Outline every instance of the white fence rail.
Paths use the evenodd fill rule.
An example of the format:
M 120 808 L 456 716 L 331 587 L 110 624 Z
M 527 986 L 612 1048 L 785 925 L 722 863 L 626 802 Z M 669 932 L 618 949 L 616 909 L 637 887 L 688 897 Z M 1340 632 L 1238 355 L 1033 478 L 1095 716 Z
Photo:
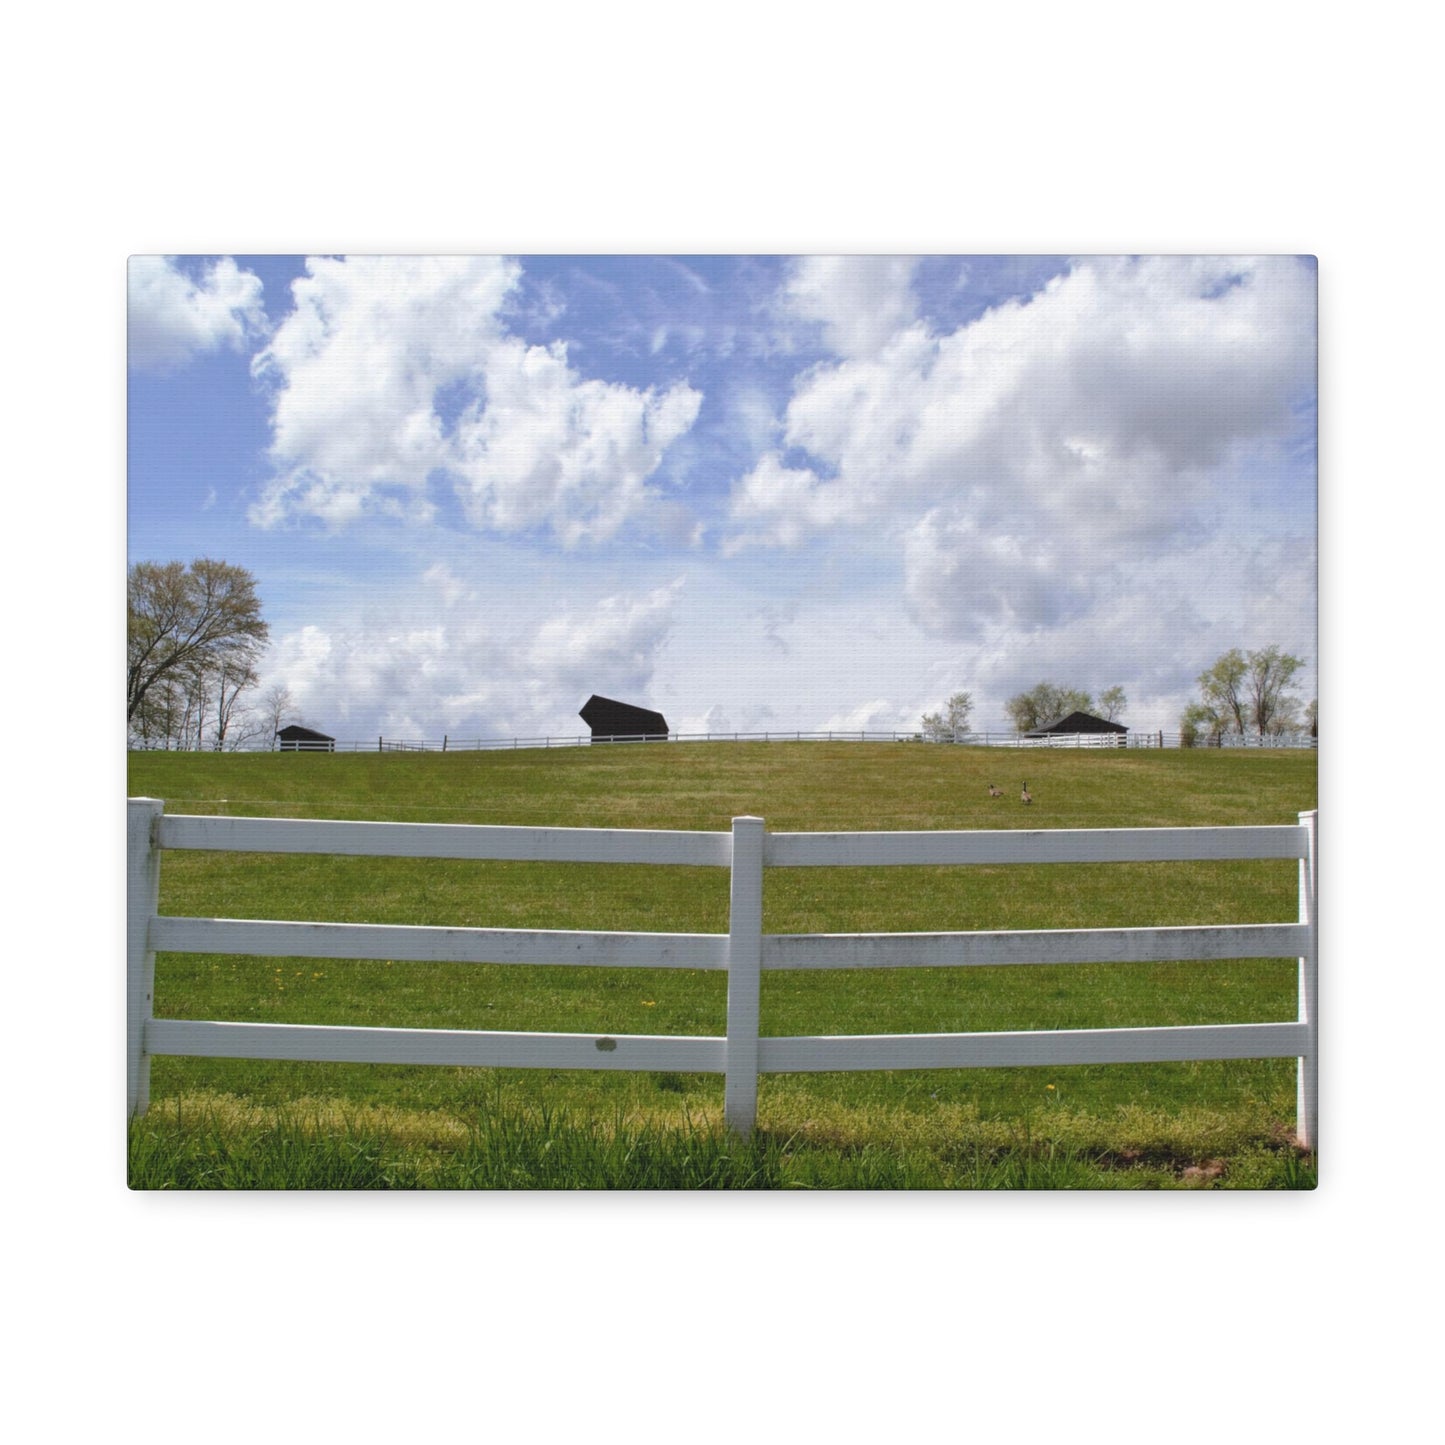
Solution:
M 1232 734 L 1212 741 L 1202 736 L 1187 745 L 1178 733 L 1136 730 L 1125 734 L 1074 733 L 1029 737 L 1010 731 L 962 733 L 956 738 L 926 739 L 916 732 L 849 730 L 773 730 L 760 732 L 690 733 L 675 732 L 664 735 L 634 735 L 594 738 L 589 735 L 543 735 L 500 738 L 468 738 L 445 735 L 439 740 L 393 739 L 333 740 L 322 743 L 303 743 L 282 749 L 274 742 L 257 742 L 242 751 L 417 753 L 571 748 L 613 743 L 780 742 L 790 741 L 939 743 L 981 747 L 1023 749 L 1147 749 L 1192 747 L 1315 749 L 1318 741 L 1307 734 L 1291 734 L 1262 739 Z M 138 739 L 130 740 L 133 751 L 175 750 L 162 743 L 148 746 Z
M 148 1107 L 150 1058 L 159 1055 L 500 1067 L 715 1072 L 725 1074 L 725 1123 L 743 1137 L 755 1126 L 758 1073 L 1122 1063 L 1280 1057 L 1298 1060 L 1297 1138 L 1315 1148 L 1318 1108 L 1316 812 L 1301 813 L 1297 826 L 885 833 L 767 833 L 762 818 L 735 817 L 730 833 L 167 816 L 159 799 L 135 798 L 128 803 L 128 1109 L 138 1115 Z M 528 1033 L 173 1020 L 152 1016 L 156 951 L 334 958 L 727 970 L 727 1033 L 721 1037 Z M 176 917 L 158 912 L 161 852 L 172 849 L 727 867 L 732 875 L 727 934 L 534 930 Z M 1248 1024 L 922 1035 L 760 1037 L 760 974 L 767 970 L 1000 966 L 1259 957 L 1298 958 L 1298 1008 L 1295 1020 Z M 763 874 L 770 867 L 1096 863 L 1205 859 L 1298 859 L 1298 919 L 1268 924 L 943 933 L 774 935 L 762 933 Z

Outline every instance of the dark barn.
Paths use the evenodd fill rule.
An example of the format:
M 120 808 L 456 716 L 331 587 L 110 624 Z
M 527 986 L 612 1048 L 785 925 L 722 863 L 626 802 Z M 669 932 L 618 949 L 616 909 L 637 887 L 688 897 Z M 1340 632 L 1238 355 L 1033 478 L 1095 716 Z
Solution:
M 1025 735 L 1029 737 L 1063 734 L 1092 734 L 1111 733 L 1119 735 L 1119 745 L 1123 746 L 1128 730 L 1126 726 L 1080 711 L 1075 711 L 1056 720 L 1028 731 Z
M 593 741 L 603 741 L 611 739 L 666 739 L 670 730 L 665 718 L 658 712 L 593 694 L 581 709 L 579 714 L 589 727 Z
M 279 749 L 285 751 L 324 751 L 331 752 L 335 750 L 335 742 L 334 738 L 297 724 L 293 724 L 279 730 L 276 735 Z

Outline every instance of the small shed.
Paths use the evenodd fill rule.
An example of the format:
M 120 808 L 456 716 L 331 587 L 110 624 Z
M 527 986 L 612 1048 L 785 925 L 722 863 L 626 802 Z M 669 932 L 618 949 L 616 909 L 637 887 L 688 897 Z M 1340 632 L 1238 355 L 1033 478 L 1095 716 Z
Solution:
M 1128 734 L 1128 727 L 1081 711 L 1074 711 L 1062 717 L 1028 731 L 1024 736 L 1031 737 L 1066 734 L 1096 734 L 1111 733 L 1120 735 L 1120 745 L 1123 745 L 1123 736 Z
M 579 714 L 589 727 L 593 741 L 667 739 L 669 732 L 668 725 L 663 715 L 655 711 L 594 694 L 581 709 Z
M 335 739 L 312 729 L 296 724 L 291 724 L 279 730 L 276 735 L 279 749 L 283 751 L 335 751 Z

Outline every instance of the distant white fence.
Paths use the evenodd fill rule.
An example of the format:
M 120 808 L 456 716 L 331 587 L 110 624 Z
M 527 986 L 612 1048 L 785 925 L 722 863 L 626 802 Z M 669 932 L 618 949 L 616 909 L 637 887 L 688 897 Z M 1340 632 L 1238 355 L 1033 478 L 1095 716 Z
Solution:
M 727 1127 L 746 1138 L 754 1128 L 759 1073 L 961 1068 L 1293 1057 L 1298 1060 L 1297 1135 L 1302 1146 L 1316 1146 L 1318 1101 L 1316 812 L 1301 813 L 1297 825 L 1248 827 L 768 834 L 760 817 L 735 817 L 730 833 L 330 821 L 165 815 L 162 801 L 137 797 L 128 803 L 128 1108 L 135 1115 L 148 1107 L 150 1058 L 161 1055 L 352 1062 L 723 1073 Z M 156 951 L 331 958 L 727 970 L 727 1033 L 723 1037 L 571 1034 L 190 1021 L 152 1016 Z M 731 870 L 729 931 L 715 935 L 355 924 L 179 917 L 158 913 L 161 852 L 165 849 L 723 867 Z M 759 1036 L 760 973 L 765 970 L 1061 964 L 1295 956 L 1299 962 L 1297 1019 L 1269 1023 L 1048 1031 L 803 1037 Z M 763 880 L 766 867 L 1029 864 L 1276 858 L 1299 861 L 1299 913 L 1296 921 L 1262 924 L 1029 931 L 796 935 L 762 933 Z
M 815 731 L 775 730 L 760 732 L 680 733 L 594 738 L 588 735 L 542 735 L 501 738 L 469 738 L 444 735 L 440 740 L 392 739 L 329 741 L 325 743 L 304 743 L 282 749 L 262 741 L 239 750 L 244 751 L 415 753 L 567 748 L 616 743 L 795 741 L 932 743 L 917 732 L 886 732 L 836 729 Z M 937 740 L 947 745 L 1002 748 L 1034 748 L 1153 749 L 1178 747 L 1316 749 L 1318 740 L 1304 733 L 1261 739 L 1251 736 L 1229 735 L 1211 740 L 1201 736 L 1191 743 L 1183 743 L 1180 734 L 1157 731 L 1131 731 L 1127 734 L 1055 734 L 1034 738 L 1011 732 L 962 733 L 956 738 Z M 137 747 L 132 739 L 132 751 L 158 751 L 167 749 Z

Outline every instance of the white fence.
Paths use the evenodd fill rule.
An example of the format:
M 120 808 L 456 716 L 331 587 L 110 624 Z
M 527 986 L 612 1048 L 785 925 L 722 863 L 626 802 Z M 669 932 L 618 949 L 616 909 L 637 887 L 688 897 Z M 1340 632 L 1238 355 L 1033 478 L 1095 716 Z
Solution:
M 754 1129 L 758 1073 L 955 1068 L 1266 1058 L 1298 1059 L 1297 1138 L 1315 1148 L 1318 1105 L 1316 812 L 1301 813 L 1297 825 L 1248 827 L 768 834 L 761 817 L 734 818 L 731 833 L 329 821 L 165 815 L 162 801 L 137 797 L 128 803 L 128 1108 L 135 1115 L 148 1107 L 150 1058 L 159 1055 L 326 1061 L 723 1073 L 726 1125 L 745 1138 Z M 156 951 L 332 958 L 727 970 L 727 1032 L 723 1037 L 573 1034 L 188 1021 L 153 1017 L 154 960 Z M 725 867 L 731 869 L 730 920 L 727 934 L 597 932 L 189 918 L 158 913 L 161 852 L 168 849 Z M 1294 956 L 1299 962 L 1297 1019 L 1269 1023 L 1050 1031 L 802 1037 L 759 1037 L 760 973 L 765 970 L 1099 963 Z M 781 935 L 762 933 L 763 871 L 772 867 L 1095 863 L 1210 859 L 1298 859 L 1299 911 L 1295 921 L 1263 924 L 984 932 Z
M 1201 737 L 1191 744 L 1184 744 L 1179 733 L 1133 730 L 1126 734 L 1108 733 L 1049 734 L 1033 738 L 1011 731 L 961 733 L 955 738 L 930 739 L 915 731 L 832 730 L 774 730 L 758 732 L 682 733 L 596 737 L 588 735 L 547 735 L 505 738 L 468 738 L 445 735 L 439 740 L 393 740 L 378 736 L 376 742 L 352 740 L 325 745 L 302 746 L 301 751 L 385 752 L 482 751 L 575 747 L 615 743 L 769 742 L 792 741 L 938 743 L 990 748 L 1147 749 L 1194 747 L 1260 747 L 1294 749 L 1315 749 L 1317 740 L 1303 733 L 1261 739 L 1244 735 L 1229 735 L 1212 741 Z
M 493 738 L 390 739 L 329 741 L 282 749 L 275 743 L 258 742 L 240 751 L 415 753 L 571 748 L 601 744 L 650 742 L 654 743 L 823 741 L 834 742 L 934 742 L 915 732 L 889 731 L 835 730 L 820 731 L 778 730 L 759 732 L 685 733 L 646 736 L 636 735 L 594 738 L 589 735 L 545 735 Z M 1212 741 L 1200 735 L 1192 744 L 1182 743 L 1180 734 L 1158 731 L 1131 731 L 1127 734 L 1055 734 L 1031 738 L 1012 731 L 963 733 L 956 738 L 937 740 L 948 745 L 1000 748 L 1038 748 L 1147 749 L 1193 747 L 1316 749 L 1317 739 L 1302 733 L 1262 739 L 1245 735 L 1228 735 Z M 167 749 L 138 747 L 132 738 L 132 751 L 159 751 Z

